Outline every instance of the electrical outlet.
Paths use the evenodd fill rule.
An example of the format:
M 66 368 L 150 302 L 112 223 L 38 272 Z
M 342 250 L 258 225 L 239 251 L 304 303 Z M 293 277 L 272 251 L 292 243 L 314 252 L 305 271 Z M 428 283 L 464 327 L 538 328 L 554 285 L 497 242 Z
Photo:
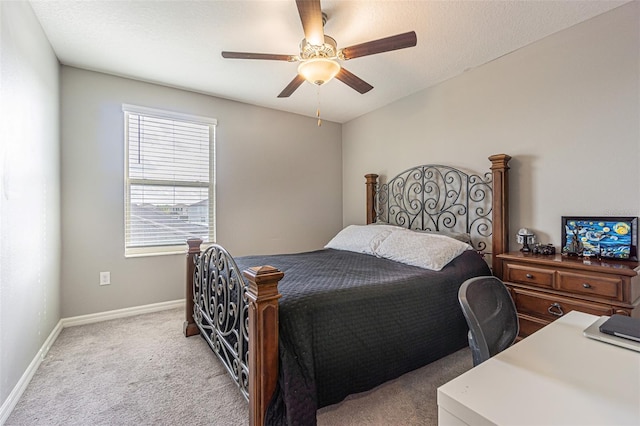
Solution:
M 109 285 L 110 283 L 110 272 L 100 272 L 100 279 L 99 284 L 102 285 Z

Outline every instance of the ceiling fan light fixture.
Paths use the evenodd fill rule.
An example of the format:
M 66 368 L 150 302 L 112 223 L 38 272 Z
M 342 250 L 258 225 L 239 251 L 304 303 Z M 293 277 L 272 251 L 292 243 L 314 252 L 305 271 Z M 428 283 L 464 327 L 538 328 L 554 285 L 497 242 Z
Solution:
M 298 67 L 298 74 L 305 78 L 309 82 L 316 85 L 321 85 L 326 83 L 335 77 L 339 72 L 341 68 L 338 62 L 332 59 L 320 57 L 318 58 L 314 58 L 308 59 L 300 63 Z

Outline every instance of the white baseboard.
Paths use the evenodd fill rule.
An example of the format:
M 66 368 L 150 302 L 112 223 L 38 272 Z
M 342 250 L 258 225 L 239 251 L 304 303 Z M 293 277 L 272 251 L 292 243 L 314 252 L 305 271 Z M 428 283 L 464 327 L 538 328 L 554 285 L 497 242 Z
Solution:
M 36 355 L 23 374 L 14 388 L 0 408 L 0 425 L 4 424 L 13 410 L 44 358 L 62 330 L 63 329 L 62 320 L 60 320 L 54 328 Z
M 0 407 L 0 425 L 4 425 L 6 421 L 15 407 L 47 353 L 56 340 L 62 330 L 67 327 L 82 325 L 148 313 L 182 307 L 186 304 L 184 299 L 174 301 L 164 302 L 116 310 L 61 319 L 54 328 L 10 394 Z
M 61 320 L 63 323 L 63 328 L 74 326 L 82 325 L 120 318 L 166 310 L 185 306 L 185 299 L 181 299 L 179 300 L 171 301 L 121 309 L 98 313 L 65 318 Z

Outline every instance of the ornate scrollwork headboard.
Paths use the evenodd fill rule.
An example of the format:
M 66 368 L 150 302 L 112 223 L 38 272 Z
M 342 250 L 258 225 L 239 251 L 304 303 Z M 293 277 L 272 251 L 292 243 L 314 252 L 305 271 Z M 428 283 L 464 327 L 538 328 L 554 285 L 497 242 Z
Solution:
M 378 175 L 372 174 L 366 175 L 367 183 L 367 223 L 384 222 L 412 229 L 448 233 L 469 233 L 475 249 L 491 256 L 487 258 L 496 268 L 495 255 L 508 250 L 508 181 L 507 176 L 509 155 L 499 154 L 490 157 L 492 164 L 491 171 L 481 175 L 467 173 L 454 167 L 433 164 L 417 166 L 406 170 L 391 179 L 386 183 L 377 183 Z
M 439 165 L 421 165 L 404 171 L 384 184 L 380 184 L 376 191 L 376 222 L 384 222 L 412 229 L 448 233 L 469 233 L 475 249 L 485 252 L 490 247 L 492 228 L 491 212 L 492 208 L 492 175 L 488 172 L 482 176 L 469 174 L 451 167 Z

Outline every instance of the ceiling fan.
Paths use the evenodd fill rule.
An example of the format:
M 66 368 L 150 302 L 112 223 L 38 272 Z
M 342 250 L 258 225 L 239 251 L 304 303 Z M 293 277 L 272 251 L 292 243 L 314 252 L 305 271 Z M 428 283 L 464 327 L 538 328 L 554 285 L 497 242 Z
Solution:
M 300 62 L 297 75 L 284 89 L 277 97 L 282 98 L 288 97 L 306 80 L 319 86 L 329 81 L 334 77 L 362 94 L 374 89 L 371 85 L 347 70 L 338 62 L 389 51 L 416 46 L 417 42 L 416 33 L 413 31 L 338 49 L 335 39 L 325 34 L 323 28 L 326 21 L 326 15 L 321 10 L 320 0 L 295 0 L 298 10 L 305 36 L 300 45 L 300 53 L 296 55 L 239 52 L 222 51 L 223 58 L 244 59 L 275 60 L 293 62 Z

